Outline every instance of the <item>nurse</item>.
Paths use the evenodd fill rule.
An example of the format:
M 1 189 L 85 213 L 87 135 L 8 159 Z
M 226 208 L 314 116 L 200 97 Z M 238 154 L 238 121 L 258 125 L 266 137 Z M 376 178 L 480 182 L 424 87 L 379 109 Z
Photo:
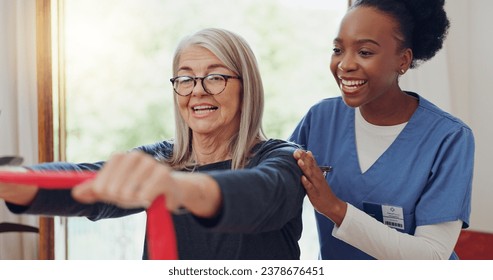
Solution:
M 453 251 L 461 229 L 469 227 L 474 154 L 474 140 L 472 130 L 460 120 L 437 107 L 417 93 L 402 90 L 399 86 L 399 77 L 435 55 L 441 48 L 449 27 L 443 0 L 356 0 L 342 20 L 334 45 L 330 68 L 341 90 L 341 97 L 325 99 L 312 107 L 298 125 L 290 138 L 309 152 L 298 150 L 293 153 L 303 171 L 302 182 L 315 209 L 322 259 L 457 259 Z M 317 165 L 333 167 L 333 171 L 324 176 Z

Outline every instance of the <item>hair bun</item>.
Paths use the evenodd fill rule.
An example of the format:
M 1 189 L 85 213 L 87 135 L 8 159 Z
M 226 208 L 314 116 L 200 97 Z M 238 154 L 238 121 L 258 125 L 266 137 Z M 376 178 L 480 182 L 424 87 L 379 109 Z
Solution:
M 431 17 L 434 17 L 435 14 L 444 11 L 445 0 L 402 0 L 402 1 L 413 16 L 417 21 L 425 20 Z
M 445 0 L 404 0 L 406 7 L 412 15 L 414 19 L 413 46 L 413 51 L 416 62 L 415 67 L 419 62 L 423 62 L 428 60 L 435 56 L 438 51 L 442 48 L 445 39 L 447 35 L 450 24 L 444 9 Z

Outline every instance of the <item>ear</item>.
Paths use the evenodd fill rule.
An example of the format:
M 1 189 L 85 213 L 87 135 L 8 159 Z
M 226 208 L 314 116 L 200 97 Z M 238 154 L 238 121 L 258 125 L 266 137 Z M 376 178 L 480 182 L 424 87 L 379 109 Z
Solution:
M 402 50 L 400 55 L 400 59 L 399 68 L 397 72 L 402 75 L 403 74 L 410 68 L 413 58 L 413 54 L 411 49 L 409 48 L 405 48 L 407 49 Z

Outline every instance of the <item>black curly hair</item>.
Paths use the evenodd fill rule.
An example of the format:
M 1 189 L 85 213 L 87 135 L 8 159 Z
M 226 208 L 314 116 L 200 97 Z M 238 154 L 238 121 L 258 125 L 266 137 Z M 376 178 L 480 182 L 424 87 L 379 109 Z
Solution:
M 431 59 L 440 50 L 447 35 L 450 24 L 446 13 L 444 9 L 444 0 L 355 0 L 350 9 L 361 6 L 374 8 L 393 17 L 399 25 L 399 30 L 403 37 L 402 47 L 412 49 L 413 53 L 413 60 L 410 67 L 415 68 L 421 63 Z

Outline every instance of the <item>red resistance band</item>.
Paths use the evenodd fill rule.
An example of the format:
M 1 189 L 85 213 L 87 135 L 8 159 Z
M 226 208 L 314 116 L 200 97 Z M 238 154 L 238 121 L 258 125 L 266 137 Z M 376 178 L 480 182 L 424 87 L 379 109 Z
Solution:
M 149 258 L 152 260 L 176 260 L 178 257 L 174 227 L 171 214 L 166 209 L 164 196 L 159 196 L 147 210 L 147 238 L 149 246 Z M 95 178 L 96 173 L 85 171 L 81 172 L 71 171 L 48 171 L 38 172 L 34 171 L 24 172 L 18 172 L 0 171 L 0 182 L 27 185 L 35 185 L 44 189 L 70 189 L 86 180 Z

